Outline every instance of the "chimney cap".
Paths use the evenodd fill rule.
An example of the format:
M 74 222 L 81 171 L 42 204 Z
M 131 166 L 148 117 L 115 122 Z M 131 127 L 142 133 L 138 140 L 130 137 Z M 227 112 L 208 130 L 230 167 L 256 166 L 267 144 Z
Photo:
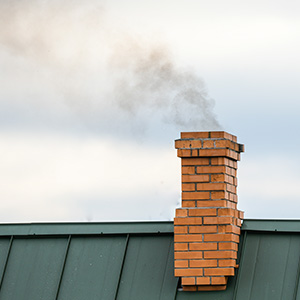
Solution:
M 175 148 L 178 149 L 178 157 L 190 157 L 213 156 L 226 156 L 231 158 L 235 160 L 240 160 L 239 155 L 242 152 L 244 152 L 244 145 L 237 143 L 237 137 L 224 131 L 203 131 L 199 132 L 181 132 L 181 139 L 175 140 Z
M 198 139 L 215 138 L 228 139 L 234 142 L 237 142 L 237 137 L 224 131 L 202 131 L 198 132 L 181 132 L 181 139 Z

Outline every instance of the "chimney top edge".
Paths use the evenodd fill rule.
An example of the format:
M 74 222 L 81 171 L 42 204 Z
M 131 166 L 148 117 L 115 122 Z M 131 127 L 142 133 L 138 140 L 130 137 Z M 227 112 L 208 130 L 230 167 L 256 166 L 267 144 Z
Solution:
M 181 132 L 181 139 L 185 139 L 206 138 L 210 139 L 211 138 L 223 138 L 228 139 L 232 141 L 237 142 L 237 138 L 236 136 L 224 131 L 200 131 L 196 132 Z

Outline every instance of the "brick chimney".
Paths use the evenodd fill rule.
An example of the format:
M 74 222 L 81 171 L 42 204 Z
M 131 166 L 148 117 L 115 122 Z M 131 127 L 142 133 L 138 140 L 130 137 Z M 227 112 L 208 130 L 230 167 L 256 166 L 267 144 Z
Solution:
M 228 276 L 234 276 L 235 270 L 241 223 L 243 212 L 237 210 L 237 180 L 236 176 L 237 170 L 237 162 L 240 158 L 240 152 L 244 152 L 244 146 L 237 143 L 237 138 L 229 133 L 218 131 L 212 132 L 181 132 L 181 139 L 175 141 L 175 146 L 182 163 L 182 208 L 176 209 L 176 216 L 174 220 L 174 237 L 175 277 L 181 277 L 183 290 L 189 291 L 204 290 L 225 290 Z

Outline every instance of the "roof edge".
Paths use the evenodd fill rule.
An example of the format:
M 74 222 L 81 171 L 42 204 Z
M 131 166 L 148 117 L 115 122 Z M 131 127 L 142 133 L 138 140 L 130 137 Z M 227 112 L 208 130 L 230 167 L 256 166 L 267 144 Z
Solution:
M 134 234 L 173 233 L 173 222 L 169 221 L 157 221 L 153 222 L 110 222 L 88 223 L 83 223 L 79 222 L 75 223 L 28 223 L 0 224 L 0 236 L 35 235 L 83 235 L 122 234 Z
M 245 219 L 242 225 L 242 230 L 247 231 L 258 231 L 279 232 L 300 232 L 300 219 Z
M 0 236 L 23 236 L 46 235 L 91 235 L 114 234 L 173 234 L 174 230 L 173 221 L 139 221 L 137 222 L 93 222 L 53 223 L 4 223 L 0 224 Z M 291 220 L 291 219 L 272 220 L 268 219 L 247 219 L 243 221 L 242 228 L 243 231 L 256 231 L 279 232 L 300 232 L 300 219 Z

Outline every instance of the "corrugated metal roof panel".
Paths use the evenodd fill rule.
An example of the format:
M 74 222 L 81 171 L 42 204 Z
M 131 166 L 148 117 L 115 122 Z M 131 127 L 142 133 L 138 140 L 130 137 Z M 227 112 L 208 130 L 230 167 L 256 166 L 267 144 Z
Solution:
M 300 276 L 298 276 L 298 284 L 296 289 L 295 290 L 295 294 L 296 292 L 295 296 L 295 300 L 300 300 Z M 300 273 L 300 270 L 299 271 Z
M 165 223 L 159 222 L 155 224 L 141 224 L 129 223 L 125 224 L 126 231 L 120 223 L 109 229 L 108 224 L 88 224 L 88 234 L 84 234 L 80 224 L 68 224 L 67 226 L 73 234 L 68 234 L 64 223 L 60 229 L 56 223 L 51 233 L 51 224 L 44 224 L 40 230 L 36 224 L 23 229 L 20 224 L 16 226 L 6 225 L 0 225 L 0 274 L 4 276 L 0 288 L 0 300 L 51 299 L 75 300 L 84 299 L 171 299 L 175 299 L 178 279 L 173 276 L 173 242 L 172 223 Z M 9 236 L 8 228 L 13 229 L 14 236 Z M 117 234 L 117 228 L 121 229 L 122 234 Z M 127 231 L 134 233 L 128 234 L 123 233 Z M 6 227 L 1 233 L 1 228 Z M 25 235 L 26 230 L 29 234 Z
M 101 237 L 73 237 L 71 240 L 67 257 L 59 291 L 58 299 L 69 299 L 78 300 L 87 299 L 91 300 L 106 299 L 114 299 L 117 288 L 119 278 L 121 271 L 121 266 L 126 244 L 126 236 L 115 236 L 114 238 L 107 236 Z
M 55 298 L 61 272 L 67 243 L 67 239 L 61 238 L 26 239 L 21 239 L 15 238 L 12 243 L 7 262 L 6 268 L 1 287 L 0 296 L 0 300 L 10 300 L 14 299 L 23 300 L 41 300 L 51 300 Z
M 0 239 L 0 289 L 4 278 L 4 276 L 6 267 L 9 253 L 10 249 L 10 246 L 12 242 L 12 238 L 11 237 L 9 238 L 4 238 Z
M 300 247 L 300 235 L 291 233 L 290 234 L 280 233 L 258 233 L 248 232 L 245 241 L 243 252 L 241 259 L 236 297 L 237 300 L 268 299 L 276 300 L 282 299 L 289 300 L 295 299 L 296 289 L 298 283 L 297 276 L 299 269 Z
M 178 279 L 173 276 L 173 237 L 161 235 L 159 236 L 139 236 L 131 237 L 129 241 L 126 257 L 122 274 L 117 299 L 119 300 L 134 299 L 142 299 L 146 300 L 159 299 L 163 300 L 174 299 L 176 292 Z

